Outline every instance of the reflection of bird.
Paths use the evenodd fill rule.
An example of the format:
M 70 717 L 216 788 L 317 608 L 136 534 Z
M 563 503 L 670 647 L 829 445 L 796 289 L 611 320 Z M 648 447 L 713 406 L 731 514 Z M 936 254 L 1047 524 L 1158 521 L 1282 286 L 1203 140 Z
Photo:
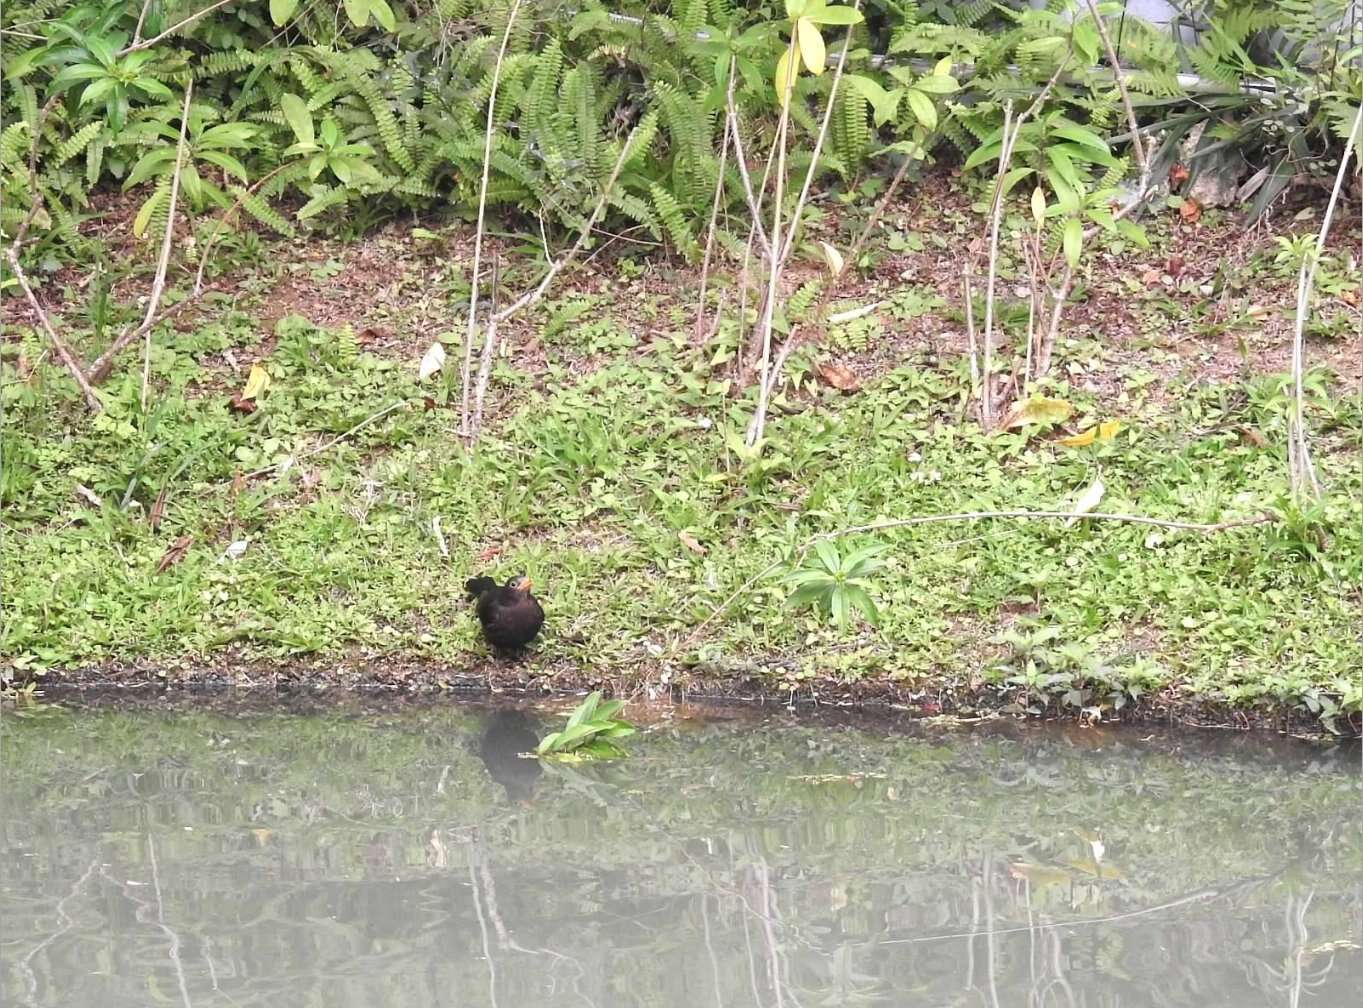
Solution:
M 522 712 L 514 710 L 501 710 L 493 713 L 488 719 L 479 742 L 478 753 L 492 778 L 503 786 L 512 802 L 525 802 L 529 800 L 536 784 L 543 771 L 538 760 L 522 758 L 520 754 L 534 751 L 538 741 L 535 722 Z
M 469 598 L 477 601 L 476 612 L 481 624 L 484 638 L 495 650 L 518 651 L 534 639 L 542 627 L 544 620 L 543 608 L 530 592 L 531 579 L 523 574 L 510 578 L 504 586 L 497 586 L 493 578 L 481 576 L 470 579 L 465 585 Z

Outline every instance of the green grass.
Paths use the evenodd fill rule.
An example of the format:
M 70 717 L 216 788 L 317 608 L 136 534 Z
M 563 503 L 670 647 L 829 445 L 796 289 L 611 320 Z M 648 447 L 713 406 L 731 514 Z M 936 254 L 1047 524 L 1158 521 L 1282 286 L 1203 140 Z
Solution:
M 1113 442 L 1065 449 L 1036 429 L 984 437 L 962 420 L 964 388 L 960 365 L 900 367 L 851 397 L 815 388 L 779 401 L 759 458 L 740 450 L 749 405 L 724 398 L 718 370 L 678 332 L 648 343 L 563 305 L 546 312 L 550 367 L 540 381 L 503 363 L 494 372 L 494 393 L 506 406 L 475 453 L 459 447 L 450 378 L 417 386 L 411 368 L 360 351 L 352 336 L 286 317 L 265 363 L 274 379 L 254 414 L 235 413 L 205 355 L 255 344 L 250 318 L 231 314 L 157 347 L 150 409 L 140 410 L 138 368 L 108 382 L 103 415 L 85 418 L 69 382 L 43 367 L 26 383 L 5 366 L 4 560 L 9 588 L 0 651 L 27 673 L 138 658 L 268 658 L 361 651 L 472 665 L 485 655 L 461 594 L 462 579 L 473 570 L 532 574 L 550 620 L 531 669 L 600 668 L 618 679 L 664 663 L 759 671 L 775 689 L 834 680 L 1010 687 L 1021 706 L 1111 709 L 1156 692 L 1198 703 L 1302 708 L 1325 716 L 1358 711 L 1359 417 L 1357 400 L 1332 398 L 1323 377 L 1315 386 L 1311 414 L 1327 498 L 1305 511 L 1289 502 L 1284 461 L 1286 390 L 1280 379 L 1174 389 L 1161 408 L 1136 395 Z M 918 526 L 840 542 L 841 551 L 882 543 L 886 566 L 871 580 L 880 628 L 856 621 L 844 632 L 816 611 L 789 608 L 785 566 L 756 577 L 814 535 L 850 525 L 933 513 L 1064 506 L 1100 473 L 1108 489 L 1101 510 L 1210 522 L 1277 509 L 1285 522 L 1205 536 L 1117 524 L 1006 521 Z M 1110 416 L 1103 403 L 1061 383 L 1051 390 L 1079 407 L 1076 430 Z M 314 449 L 401 399 L 410 404 L 313 455 Z M 180 536 L 191 540 L 183 559 L 157 574 L 158 561 Z M 233 486 L 233 476 L 292 459 L 286 469 Z M 755 576 L 757 581 L 690 640 L 724 600 Z M 588 375 L 573 365 L 574 348 L 604 363 Z M 157 531 L 147 519 L 163 489 L 168 499 Z M 227 545 L 248 541 L 240 559 L 222 559 Z M 442 558 L 432 520 L 438 519 L 450 555 Z M 75 492 L 78 483 L 100 498 L 97 508 Z

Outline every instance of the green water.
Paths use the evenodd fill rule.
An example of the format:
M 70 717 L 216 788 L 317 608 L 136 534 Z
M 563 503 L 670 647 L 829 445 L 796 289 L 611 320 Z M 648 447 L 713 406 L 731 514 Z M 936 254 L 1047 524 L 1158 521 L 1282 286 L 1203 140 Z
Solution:
M 274 695 L 263 701 L 194 697 L 167 708 L 104 698 L 65 701 L 63 710 L 3 718 L 0 1004 L 51 1006 L 355 1006 L 776 1006 L 1352 1006 L 1363 988 L 1363 835 L 1358 752 L 1245 735 L 1044 729 L 1008 724 L 953 728 L 725 708 L 633 712 L 647 727 L 618 764 L 547 768 L 515 756 L 565 705 L 522 711 L 451 702 L 415 704 L 388 698 L 287 710 Z

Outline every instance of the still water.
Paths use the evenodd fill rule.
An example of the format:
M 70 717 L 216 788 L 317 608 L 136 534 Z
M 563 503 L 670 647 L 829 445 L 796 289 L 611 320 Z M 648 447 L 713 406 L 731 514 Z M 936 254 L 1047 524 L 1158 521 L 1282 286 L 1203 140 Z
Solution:
M 951 727 L 727 708 L 627 709 L 647 729 L 629 741 L 630 758 L 606 765 L 547 766 L 517 757 L 568 705 L 518 708 L 371 700 L 284 710 L 279 703 L 189 697 L 168 708 L 89 696 L 25 718 L 4 714 L 1 793 L 0 1004 L 73 1007 L 359 1006 L 636 1006 L 814 1008 L 818 1006 L 1357 1006 L 1363 979 L 1359 752 L 1246 735 L 1034 728 L 1012 724 Z

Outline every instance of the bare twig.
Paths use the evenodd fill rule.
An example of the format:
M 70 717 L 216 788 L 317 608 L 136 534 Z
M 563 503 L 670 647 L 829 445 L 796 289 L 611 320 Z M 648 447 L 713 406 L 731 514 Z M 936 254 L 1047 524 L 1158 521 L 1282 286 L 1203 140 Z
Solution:
M 472 438 L 470 406 L 473 345 L 477 324 L 477 311 L 483 237 L 485 233 L 485 215 L 490 176 L 490 161 L 496 111 L 496 101 L 506 50 L 522 0 L 513 0 L 494 66 L 491 83 L 485 132 L 482 169 L 470 288 L 470 298 L 466 331 L 462 352 L 461 379 L 461 434 L 466 440 Z
M 736 75 L 731 75 L 727 95 L 726 114 L 728 122 L 728 134 L 734 146 L 735 164 L 741 180 L 755 239 L 765 252 L 769 253 L 771 245 L 762 222 L 760 201 L 752 187 L 751 176 L 744 151 L 734 94 L 735 80 Z M 766 177 L 764 174 L 761 192 L 765 193 Z
M 197 20 L 234 1 L 232 0 L 216 0 L 218 1 L 184 18 L 156 36 L 146 40 L 136 41 L 118 52 L 116 56 L 121 57 L 137 51 L 152 47 Z
M 1306 321 L 1310 313 L 1310 299 L 1318 267 L 1355 144 L 1359 141 L 1360 127 L 1363 123 L 1363 104 L 1360 104 L 1340 159 L 1340 164 L 1315 245 L 1303 262 L 1299 272 L 1292 354 L 1293 406 L 1289 416 L 1289 474 L 1293 493 L 1298 496 L 1319 497 L 1320 487 L 1310 455 L 1305 423 L 1304 366 Z
M 154 0 L 144 0 L 136 24 L 132 42 L 135 45 L 141 41 L 144 24 L 150 8 Z
M 729 151 L 729 132 L 731 128 L 731 119 L 726 115 L 724 121 L 724 131 L 711 211 L 708 224 L 701 269 L 694 336 L 698 342 L 705 329 L 706 299 L 711 257 L 713 249 L 715 232 L 724 190 L 725 176 Z M 736 57 L 731 57 L 729 69 L 730 87 L 731 93 L 736 72 Z
M 62 93 L 58 91 L 51 95 L 39 111 L 30 139 L 30 143 L 27 170 L 32 201 L 28 210 L 16 229 L 11 247 L 16 250 L 22 246 L 28 230 L 44 203 L 36 167 L 38 146 L 47 120 L 62 97 Z
M 1150 167 L 1148 156 L 1139 129 L 1133 104 L 1118 61 L 1118 57 L 1104 22 L 1097 8 L 1095 0 L 1085 0 L 1087 6 L 1105 49 L 1119 93 L 1131 132 L 1131 144 L 1141 171 L 1141 179 L 1136 200 L 1143 198 L 1148 186 Z
M 978 338 L 974 315 L 973 300 L 974 287 L 973 282 L 973 253 L 968 252 L 963 260 L 963 288 L 964 306 L 969 356 L 969 369 L 972 398 L 976 400 L 977 408 L 980 402 L 980 368 Z
M 778 568 L 797 562 L 817 543 L 835 540 L 846 536 L 933 523 L 1003 519 L 1040 520 L 1072 519 L 1074 511 L 997 510 L 926 515 L 902 519 L 895 519 L 844 528 L 811 537 L 798 546 L 791 557 L 783 557 L 773 562 L 746 581 L 711 612 L 681 643 L 686 644 L 696 639 L 700 633 L 735 601 Z M 1217 523 L 1202 523 L 1161 519 L 1138 515 L 1094 512 L 1084 514 L 1081 519 L 1134 524 L 1209 534 L 1214 534 L 1232 529 L 1281 522 L 1281 517 L 1273 511 L 1266 510 L 1255 517 L 1229 520 Z
M 37 298 L 20 263 L 17 245 L 12 244 L 5 253 L 13 274 L 59 358 L 71 374 L 82 394 L 90 411 L 96 414 L 102 410 L 102 404 L 94 392 L 79 362 L 63 339 L 59 336 Z
M 409 404 L 409 399 L 400 399 L 364 419 L 347 430 L 316 447 L 289 458 L 284 462 L 272 464 L 246 474 L 245 478 L 254 478 L 268 474 L 286 465 L 291 466 L 302 460 L 322 453 L 366 427 Z
M 997 275 L 998 239 L 1005 195 L 1004 186 L 1014 143 L 1021 129 L 1022 123 L 1014 127 L 1012 102 L 1005 105 L 997 174 L 990 212 L 988 247 L 988 262 L 985 295 L 985 314 L 983 336 L 980 413 L 983 427 L 987 430 L 992 429 L 994 420 L 994 398 L 992 376 L 994 340 L 995 290 Z
M 167 270 L 172 247 L 176 208 L 183 164 L 191 99 L 193 90 L 193 78 L 186 85 L 175 161 L 168 200 L 167 219 L 154 279 L 142 327 L 145 331 L 144 360 L 141 393 L 141 408 L 145 413 L 149 380 L 152 324 L 155 319 L 164 290 Z

